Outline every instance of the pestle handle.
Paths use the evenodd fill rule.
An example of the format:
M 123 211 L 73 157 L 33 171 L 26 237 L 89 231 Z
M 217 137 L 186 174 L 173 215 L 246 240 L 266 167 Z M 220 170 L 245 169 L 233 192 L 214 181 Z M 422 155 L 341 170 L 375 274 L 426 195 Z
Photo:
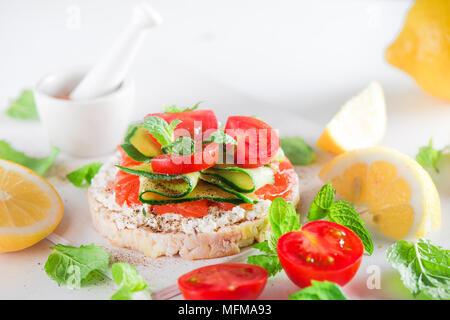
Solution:
M 144 1 L 134 7 L 131 21 L 124 31 L 122 32 L 114 45 L 103 58 L 85 76 L 70 94 L 70 98 L 74 100 L 90 99 L 110 93 L 117 89 L 124 80 L 127 74 L 131 64 L 139 49 L 148 30 L 153 27 L 159 25 L 162 21 L 160 15 L 148 5 Z

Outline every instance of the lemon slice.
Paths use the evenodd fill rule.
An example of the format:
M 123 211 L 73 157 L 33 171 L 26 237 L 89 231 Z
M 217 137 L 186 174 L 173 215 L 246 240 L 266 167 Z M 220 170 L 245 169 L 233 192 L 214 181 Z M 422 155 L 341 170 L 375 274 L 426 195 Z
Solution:
M 382 235 L 399 240 L 405 238 L 415 238 L 422 237 L 432 230 L 440 227 L 441 221 L 441 212 L 439 195 L 428 173 L 415 161 L 398 151 L 382 147 L 373 147 L 364 149 L 355 150 L 343 153 L 335 158 L 320 171 L 319 176 L 323 181 L 330 181 L 336 190 L 338 195 L 354 204 L 363 219 L 373 231 L 379 231 Z
M 386 108 L 384 96 L 382 88 L 378 82 L 371 82 L 363 91 L 343 105 L 340 110 L 327 125 L 321 136 L 316 143 L 318 147 L 326 151 L 336 154 L 355 149 L 368 147 L 377 145 L 382 139 L 385 133 L 386 125 Z
M 0 159 L 0 253 L 20 250 L 28 247 L 43 239 L 53 231 L 59 223 L 63 214 L 63 204 L 61 198 L 52 186 L 44 179 L 29 169 L 15 163 Z

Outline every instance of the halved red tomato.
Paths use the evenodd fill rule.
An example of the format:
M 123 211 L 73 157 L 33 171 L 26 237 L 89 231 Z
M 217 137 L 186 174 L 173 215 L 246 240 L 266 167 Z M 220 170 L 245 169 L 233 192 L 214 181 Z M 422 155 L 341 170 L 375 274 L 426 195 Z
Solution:
M 277 166 L 278 168 L 274 175 L 274 184 L 269 184 L 262 187 L 255 191 L 255 193 L 259 198 L 267 200 L 273 200 L 278 197 L 281 197 L 287 201 L 291 200 L 290 197 L 295 188 L 296 182 L 296 173 L 294 167 L 286 157 L 285 160 L 278 164 L 272 163 L 273 166 Z
M 189 111 L 174 113 L 160 113 L 148 114 L 145 118 L 152 116 L 156 116 L 161 118 L 165 120 L 169 123 L 175 120 L 180 120 L 182 121 L 176 128 L 175 134 L 176 138 L 185 135 L 182 131 L 177 134 L 177 130 L 182 129 L 188 131 L 193 138 L 195 129 L 200 128 L 204 134 L 207 131 L 216 131 L 218 127 L 218 122 L 216 116 L 212 110 L 193 110 Z
M 139 200 L 139 178 L 138 176 L 126 173 L 121 170 L 119 170 L 116 175 L 114 184 L 115 200 L 117 204 L 121 206 L 124 204 L 131 206 L 142 204 Z M 140 163 L 130 158 L 122 149 L 123 148 L 118 147 L 121 154 L 121 166 L 131 166 L 140 164 Z
M 235 156 L 235 163 L 241 167 L 258 167 L 269 163 L 278 151 L 280 144 L 280 140 L 276 131 L 269 125 L 263 121 L 253 117 L 243 116 L 233 116 L 228 118 L 225 128 L 225 132 L 237 141 Z
M 178 286 L 185 299 L 190 300 L 249 300 L 256 299 L 262 292 L 267 281 L 268 275 L 267 271 L 263 268 L 259 266 L 241 263 L 223 263 L 199 268 L 185 274 L 178 279 Z
M 294 283 L 300 287 L 306 287 L 311 285 L 311 280 L 334 282 L 342 286 L 349 282 L 355 275 L 360 265 L 364 250 L 364 247 L 359 237 L 351 230 L 337 223 L 326 221 L 313 221 L 304 225 L 300 230 L 287 233 L 281 236 L 277 244 L 277 252 L 282 266 L 288 276 Z
M 185 217 L 200 218 L 208 214 L 208 200 L 197 200 L 199 201 L 194 201 L 182 203 L 178 203 L 162 205 L 156 205 L 151 207 L 151 209 L 156 215 L 160 215 L 168 213 L 174 213 L 179 214 Z
M 182 174 L 200 171 L 208 168 L 214 166 L 217 162 L 219 155 L 219 145 L 215 143 L 210 143 L 203 148 L 202 152 L 197 152 L 190 155 L 168 154 L 162 155 L 152 158 L 151 163 L 152 169 L 155 173 L 170 174 Z

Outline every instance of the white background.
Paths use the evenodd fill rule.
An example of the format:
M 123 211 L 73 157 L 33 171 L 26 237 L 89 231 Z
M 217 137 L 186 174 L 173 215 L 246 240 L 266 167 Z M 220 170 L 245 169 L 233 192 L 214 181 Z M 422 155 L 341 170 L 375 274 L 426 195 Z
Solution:
M 206 107 L 215 109 L 223 121 L 228 113 L 261 114 L 284 134 L 300 134 L 313 144 L 323 126 L 346 100 L 366 86 L 372 80 L 379 80 L 385 90 L 388 109 L 388 128 L 383 145 L 394 147 L 412 156 L 433 136 L 436 146 L 450 144 L 450 103 L 432 98 L 423 93 L 409 76 L 387 64 L 384 58 L 384 51 L 397 35 L 412 1 L 402 0 L 379 1 L 371 0 L 323 0 L 319 1 L 269 0 L 160 0 L 149 3 L 163 15 L 164 23 L 150 32 L 130 72 L 137 82 L 136 118 L 170 104 L 190 105 L 203 100 Z M 130 17 L 132 1 L 106 0 L 16 0 L 12 1 L 0 0 L 0 111 L 7 108 L 9 100 L 17 96 L 23 88 L 31 87 L 45 74 L 70 67 L 93 65 L 106 52 Z M 74 293 L 56 286 L 46 278 L 41 268 L 48 254 L 49 243 L 45 241 L 21 253 L 0 255 L 0 298 L 73 297 L 108 297 L 87 291 Z M 0 116 L 0 139 L 11 141 L 17 147 L 32 154 L 44 154 L 48 148 L 45 132 L 39 123 L 26 123 Z M 57 229 L 79 245 L 94 234 L 89 231 L 71 230 L 78 213 L 86 225 L 90 225 L 84 191 L 65 185 L 58 188 L 65 201 L 66 209 L 63 224 Z M 358 293 L 359 297 L 378 297 L 372 293 Z M 443 202 L 444 216 L 450 206 Z M 362 283 L 352 287 L 357 292 Z M 50 289 L 41 291 L 35 288 L 45 287 Z

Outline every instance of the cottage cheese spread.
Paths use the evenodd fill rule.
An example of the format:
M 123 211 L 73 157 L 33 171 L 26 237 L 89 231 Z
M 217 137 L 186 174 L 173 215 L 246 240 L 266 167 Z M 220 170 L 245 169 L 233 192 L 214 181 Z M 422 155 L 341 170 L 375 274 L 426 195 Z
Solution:
M 188 218 L 175 213 L 169 213 L 162 215 L 154 215 L 146 204 L 132 207 L 125 206 L 121 207 L 115 202 L 114 187 L 113 189 L 115 175 L 118 169 L 113 165 L 119 161 L 118 155 L 111 161 L 105 164 L 94 178 L 91 187 L 91 191 L 95 199 L 107 208 L 110 213 L 110 217 L 118 229 L 135 229 L 141 227 L 147 227 L 156 232 L 182 232 L 188 234 L 192 234 L 200 232 L 214 232 L 223 227 L 240 223 L 246 221 L 251 221 L 265 216 L 272 201 L 266 200 L 261 200 L 253 206 L 253 210 L 246 210 L 238 206 L 228 211 L 222 211 L 215 207 L 209 208 L 209 214 L 201 218 Z

